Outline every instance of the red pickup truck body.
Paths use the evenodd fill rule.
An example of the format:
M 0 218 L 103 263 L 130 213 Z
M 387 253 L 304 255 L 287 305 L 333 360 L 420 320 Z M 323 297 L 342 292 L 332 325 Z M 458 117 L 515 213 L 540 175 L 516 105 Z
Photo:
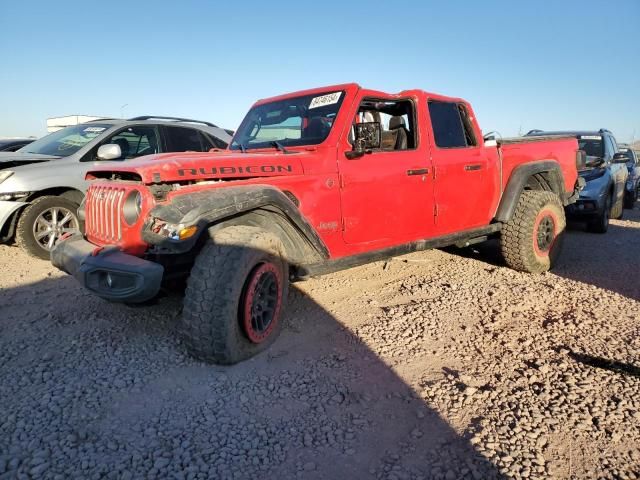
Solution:
M 584 160 L 574 138 L 531 137 L 485 141 L 471 106 L 464 100 L 411 89 L 394 94 L 364 89 L 353 83 L 292 93 L 257 102 L 248 113 L 227 150 L 204 153 L 173 153 L 149 156 L 91 171 L 86 178 L 95 179 L 79 212 L 85 223 L 85 234 L 63 240 L 52 250 L 52 262 L 99 296 L 113 301 L 140 302 L 155 296 L 168 279 L 190 275 L 182 326 L 187 345 L 196 357 L 231 364 L 258 352 L 274 334 L 288 279 L 299 279 L 398 254 L 447 245 L 466 245 L 499 235 L 507 264 L 519 270 L 537 272 L 552 268 L 565 225 L 563 207 L 575 200 L 579 190 L 577 170 Z M 237 269 L 225 260 L 241 262 Z M 262 298 L 272 298 L 270 306 L 262 303 Z M 245 254 L 236 250 L 246 243 Z M 201 338 L 206 330 L 213 337 Z
M 320 95 L 329 91 L 345 91 L 345 99 L 330 134 L 321 145 L 294 149 L 295 155 L 285 154 L 272 148 L 256 149 L 246 153 L 230 150 L 205 153 L 172 153 L 149 156 L 117 166 L 117 171 L 138 175 L 142 183 L 148 185 L 177 182 L 190 183 L 168 193 L 161 203 L 170 203 L 176 197 L 195 192 L 244 185 L 267 184 L 291 193 L 298 201 L 300 212 L 324 243 L 332 259 L 380 249 L 421 239 L 436 237 L 489 225 L 495 217 L 498 206 L 513 170 L 518 166 L 543 159 L 557 162 L 563 176 L 563 190 L 569 197 L 574 191 L 577 179 L 576 160 L 577 142 L 572 138 L 547 140 L 526 137 L 497 146 L 485 147 L 482 134 L 471 106 L 462 99 L 433 94 L 418 90 L 410 90 L 391 95 L 349 84 L 298 92 L 259 101 L 256 105 L 309 94 Z M 469 111 L 478 146 L 461 149 L 439 149 L 434 144 L 428 108 L 418 108 L 418 145 L 413 150 L 377 152 L 351 161 L 343 153 L 352 149 L 347 137 L 360 100 L 369 97 L 380 99 L 411 99 L 418 105 L 426 105 L 429 100 L 463 103 Z M 140 234 L 148 212 L 158 203 L 148 191 L 143 197 L 143 210 L 138 222 L 130 226 L 122 222 L 122 236 L 118 240 L 98 234 L 100 218 L 91 211 L 102 207 L 92 199 L 104 188 L 138 188 L 137 184 L 97 181 L 88 193 L 86 223 L 88 240 L 97 245 L 119 245 L 123 250 L 139 254 L 147 247 Z M 428 170 L 424 175 L 407 175 L 409 170 Z M 209 180 L 227 180 L 208 184 Z

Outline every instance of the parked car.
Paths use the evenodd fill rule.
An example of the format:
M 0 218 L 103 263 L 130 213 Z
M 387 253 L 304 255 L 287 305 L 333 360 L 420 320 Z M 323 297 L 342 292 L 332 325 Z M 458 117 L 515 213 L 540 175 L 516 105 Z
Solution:
M 587 154 L 587 169 L 580 172 L 581 177 L 587 182 L 576 203 L 567 207 L 567 216 L 582 220 L 586 220 L 588 229 L 593 232 L 600 233 L 605 233 L 608 229 L 610 218 L 619 219 L 623 217 L 624 207 L 625 184 L 628 176 L 628 171 L 625 165 L 628 159 L 625 154 L 618 152 L 618 146 L 612 133 L 604 128 L 597 131 L 553 131 L 531 130 L 526 136 L 555 135 L 565 136 L 570 135 L 578 139 L 579 148 Z
M 0 152 L 14 152 L 19 149 L 35 141 L 35 138 L 0 138 Z
M 626 155 L 627 159 L 628 159 L 626 163 L 629 173 L 625 188 L 625 198 L 624 202 L 625 208 L 630 209 L 634 208 L 635 203 L 640 197 L 640 158 L 637 152 L 627 146 L 623 148 L 620 148 L 620 152 Z
M 86 172 L 106 163 L 118 163 L 152 153 L 192 151 L 205 152 L 214 148 L 226 148 L 231 137 L 225 130 L 207 122 L 169 117 L 144 116 L 127 120 L 103 119 L 68 127 L 46 136 L 12 153 L 0 153 L 0 244 L 14 240 L 30 254 L 45 259 L 49 259 L 49 251 L 57 239 L 63 234 L 81 228 L 76 211 L 84 196 L 88 183 L 85 179 Z
M 189 277 L 179 331 L 192 355 L 207 361 L 232 364 L 260 352 L 274 340 L 281 328 L 280 315 L 285 306 L 289 279 L 300 279 L 396 255 L 446 245 L 467 245 L 499 236 L 506 264 L 519 271 L 542 272 L 552 268 L 560 250 L 565 223 L 564 207 L 577 199 L 580 182 L 576 168 L 585 160 L 575 138 L 484 139 L 469 102 L 413 89 L 392 95 L 348 84 L 293 93 L 257 102 L 248 113 L 226 151 L 207 154 L 167 154 L 91 170 L 88 176 L 95 179 L 79 212 L 85 221 L 85 234 L 63 238 L 50 253 L 53 264 L 76 277 L 90 292 L 112 301 L 140 303 L 157 295 L 164 280 Z

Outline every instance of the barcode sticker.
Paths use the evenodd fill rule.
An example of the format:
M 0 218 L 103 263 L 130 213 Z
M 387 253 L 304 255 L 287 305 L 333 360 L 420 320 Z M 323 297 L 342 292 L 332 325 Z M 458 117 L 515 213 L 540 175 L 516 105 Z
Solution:
M 308 108 L 311 109 L 325 106 L 334 104 L 338 102 L 340 98 L 342 92 L 337 92 L 329 94 L 323 95 L 312 99 Z

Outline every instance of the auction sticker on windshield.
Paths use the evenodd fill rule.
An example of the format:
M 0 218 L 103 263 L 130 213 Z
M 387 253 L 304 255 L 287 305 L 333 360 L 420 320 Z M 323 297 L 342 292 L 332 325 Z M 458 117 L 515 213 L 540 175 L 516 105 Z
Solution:
M 88 127 L 83 130 L 85 132 L 87 132 L 98 133 L 103 131 L 107 128 L 103 127 Z
M 337 103 L 340 97 L 342 92 L 336 92 L 334 93 L 328 94 L 316 97 L 312 99 L 308 108 L 311 109 L 325 106 L 330 105 Z
M 601 140 L 602 137 L 600 136 L 588 135 L 587 135 L 580 136 L 580 139 L 583 140 Z

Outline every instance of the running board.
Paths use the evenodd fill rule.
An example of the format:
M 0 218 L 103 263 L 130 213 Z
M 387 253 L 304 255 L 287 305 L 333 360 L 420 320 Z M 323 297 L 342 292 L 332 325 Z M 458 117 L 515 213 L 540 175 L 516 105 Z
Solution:
M 392 257 L 435 248 L 440 248 L 453 245 L 457 246 L 461 245 L 466 246 L 486 240 L 488 236 L 501 230 L 502 223 L 495 223 L 487 226 L 457 233 L 429 239 L 420 240 L 392 247 L 356 255 L 340 258 L 319 263 L 298 266 L 292 274 L 292 280 L 303 280 L 309 277 L 322 275 L 358 266 Z

